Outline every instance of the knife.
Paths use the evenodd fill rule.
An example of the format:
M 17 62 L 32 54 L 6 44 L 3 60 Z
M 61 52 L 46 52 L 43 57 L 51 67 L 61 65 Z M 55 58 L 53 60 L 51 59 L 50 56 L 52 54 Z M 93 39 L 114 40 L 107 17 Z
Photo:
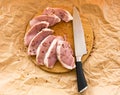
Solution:
M 82 25 L 81 18 L 80 20 L 79 12 L 76 7 L 73 7 L 73 27 L 74 41 L 75 49 L 76 63 L 76 70 L 77 80 L 78 92 L 82 92 L 87 89 L 87 83 L 83 72 L 81 59 L 83 55 L 87 53 L 85 40 L 84 35 L 84 31 Z

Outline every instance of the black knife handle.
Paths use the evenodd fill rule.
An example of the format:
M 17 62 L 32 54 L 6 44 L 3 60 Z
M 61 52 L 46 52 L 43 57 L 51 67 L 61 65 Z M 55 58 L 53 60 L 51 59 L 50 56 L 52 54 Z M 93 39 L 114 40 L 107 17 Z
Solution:
M 82 92 L 87 88 L 87 84 L 83 71 L 82 67 L 82 63 L 79 61 L 80 62 L 76 62 L 76 70 L 77 78 L 78 92 Z

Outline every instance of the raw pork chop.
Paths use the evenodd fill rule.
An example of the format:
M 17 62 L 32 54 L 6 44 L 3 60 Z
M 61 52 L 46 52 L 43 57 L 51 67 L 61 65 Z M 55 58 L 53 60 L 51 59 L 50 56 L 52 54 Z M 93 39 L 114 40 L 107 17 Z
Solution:
M 43 29 L 36 35 L 34 37 L 31 41 L 28 47 L 28 55 L 36 55 L 36 51 L 39 45 L 46 36 L 47 38 L 47 36 L 52 34 L 53 32 L 53 30 L 46 28 Z
M 67 22 L 71 21 L 72 19 L 73 21 L 73 18 L 70 13 L 66 10 L 59 8 L 52 8 L 48 7 L 44 10 L 43 14 L 46 15 L 50 15 L 54 14 L 64 21 Z
M 57 43 L 58 40 L 64 40 L 63 37 L 59 36 L 57 36 L 53 41 L 50 46 L 46 54 L 44 60 L 44 65 L 45 63 L 46 67 L 51 68 L 53 68 L 53 67 L 57 60 L 57 55 L 56 51 Z
M 44 65 L 44 58 L 46 53 L 52 42 L 55 38 L 57 36 L 51 35 L 50 35 L 46 37 L 41 43 L 38 47 L 36 55 L 36 60 L 38 65 Z
M 52 26 L 61 21 L 61 20 L 58 16 L 54 15 L 42 15 L 38 16 L 34 18 L 30 21 L 30 26 L 32 26 L 37 23 L 41 21 L 45 21 L 49 22 L 49 26 Z
M 29 29 L 24 38 L 24 43 L 27 47 L 28 46 L 33 37 L 44 28 L 47 28 L 49 25 L 49 23 L 45 21 L 42 21 L 34 25 Z
M 58 59 L 63 66 L 64 67 L 68 69 L 72 69 L 75 68 L 75 58 L 73 57 L 73 53 L 72 49 L 70 45 L 67 41 L 58 41 L 57 48 L 57 55 Z

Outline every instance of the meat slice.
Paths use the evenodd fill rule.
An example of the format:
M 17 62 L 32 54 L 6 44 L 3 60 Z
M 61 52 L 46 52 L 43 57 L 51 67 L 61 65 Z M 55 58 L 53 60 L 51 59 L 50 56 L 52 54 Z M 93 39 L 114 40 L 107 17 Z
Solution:
M 72 20 L 73 20 L 73 18 L 70 13 L 66 10 L 59 8 L 55 8 L 47 7 L 43 12 L 44 15 L 50 15 L 55 14 L 56 15 L 61 19 L 66 22 L 68 22 Z
M 46 28 L 43 29 L 36 35 L 34 37 L 31 41 L 28 47 L 28 55 L 36 55 L 36 51 L 39 45 L 42 41 L 43 39 L 47 37 L 47 36 L 52 34 L 53 32 L 53 30 Z
M 57 60 L 57 55 L 56 51 L 57 43 L 59 40 L 64 40 L 63 37 L 59 36 L 57 36 L 53 41 L 50 46 L 46 54 L 44 60 L 44 64 L 47 65 L 45 66 L 49 68 L 53 68 L 53 67 L 55 64 Z
M 57 16 L 55 15 L 41 15 L 39 16 L 38 16 L 34 18 L 30 21 L 30 26 L 32 26 L 37 23 L 42 21 L 46 21 L 49 22 L 49 26 L 52 26 L 56 24 L 62 20 Z
M 57 48 L 57 55 L 58 59 L 63 66 L 64 67 L 68 69 L 74 69 L 76 67 L 75 64 L 75 58 L 73 57 L 73 53 L 72 49 L 70 45 L 67 41 L 58 41 Z
M 24 43 L 27 47 L 28 46 L 33 37 L 44 28 L 47 28 L 49 25 L 49 23 L 45 21 L 42 21 L 32 26 L 25 35 L 24 39 Z
M 52 35 L 50 35 L 44 39 L 38 47 L 36 55 L 36 60 L 38 65 L 44 65 L 44 58 L 47 51 L 50 46 L 52 41 L 54 40 L 56 36 Z

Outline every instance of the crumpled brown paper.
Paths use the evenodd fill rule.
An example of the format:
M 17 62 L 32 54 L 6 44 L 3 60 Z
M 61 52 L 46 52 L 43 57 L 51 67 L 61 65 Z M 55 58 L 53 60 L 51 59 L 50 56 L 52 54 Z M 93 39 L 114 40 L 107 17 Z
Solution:
M 44 71 L 39 68 L 33 63 L 30 61 L 27 55 L 25 46 L 23 44 L 23 38 L 25 33 L 26 27 L 30 19 L 38 12 L 40 8 L 45 8 L 49 5 L 55 4 L 58 5 L 63 5 L 70 6 L 74 5 L 78 7 L 83 15 L 89 20 L 92 26 L 94 32 L 94 36 L 95 36 L 93 49 L 90 56 L 87 60 L 83 65 L 83 67 L 88 84 L 88 89 L 81 95 L 120 95 L 120 0 L 63 0 L 1 0 L 0 3 L 0 95 L 43 95 L 78 95 L 77 91 L 76 78 L 75 71 L 63 74 L 52 74 Z

